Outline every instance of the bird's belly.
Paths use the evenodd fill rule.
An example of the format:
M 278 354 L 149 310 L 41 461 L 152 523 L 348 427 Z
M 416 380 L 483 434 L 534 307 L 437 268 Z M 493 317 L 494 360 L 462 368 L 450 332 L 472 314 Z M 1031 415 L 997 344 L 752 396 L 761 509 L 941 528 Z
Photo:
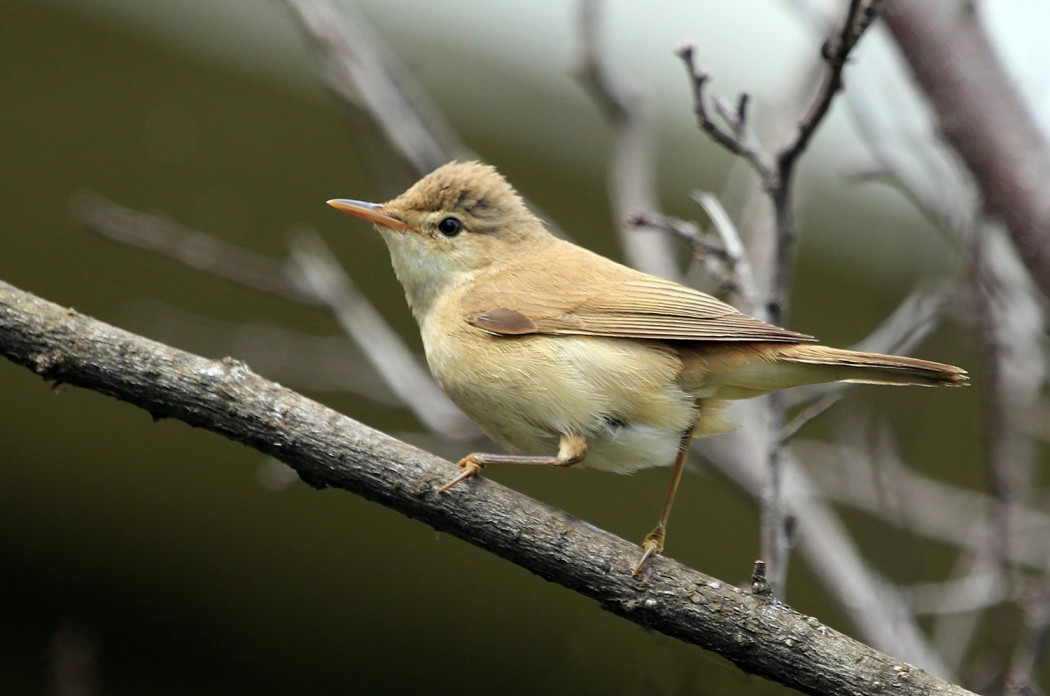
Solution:
M 578 466 L 627 473 L 644 468 L 673 464 L 681 437 L 695 418 L 695 401 L 677 383 L 678 362 L 675 354 L 652 343 L 619 339 L 566 336 L 495 337 L 472 330 L 462 335 L 423 336 L 430 369 L 450 397 L 493 439 L 508 450 L 528 454 L 555 454 L 561 434 L 575 431 L 586 437 L 588 454 Z
M 588 455 L 578 466 L 624 474 L 629 474 L 645 468 L 672 465 L 675 461 L 682 433 L 667 428 L 635 423 L 625 423 L 607 432 L 588 438 Z

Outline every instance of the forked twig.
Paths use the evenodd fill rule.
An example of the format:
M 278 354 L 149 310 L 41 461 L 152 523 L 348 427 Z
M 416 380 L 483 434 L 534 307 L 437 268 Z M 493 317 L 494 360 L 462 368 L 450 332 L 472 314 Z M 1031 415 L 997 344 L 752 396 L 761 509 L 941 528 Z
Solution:
M 815 99 L 800 121 L 794 137 L 773 155 L 752 136 L 748 127 L 748 98 L 742 94 L 733 108 L 715 99 L 716 112 L 720 120 L 715 120 L 708 111 L 705 89 L 709 76 L 696 65 L 693 45 L 681 45 L 676 52 L 687 68 L 693 95 L 693 107 L 699 127 L 723 148 L 745 160 L 758 176 L 773 208 L 774 228 L 767 237 L 773 249 L 765 314 L 773 324 L 786 324 L 788 301 L 787 293 L 796 237 L 791 195 L 796 163 L 827 114 L 834 97 L 842 88 L 842 73 L 851 52 L 877 12 L 878 3 L 871 0 L 852 0 L 835 40 L 824 43 L 821 53 L 827 67 L 824 81 Z M 769 414 L 768 485 L 763 496 L 763 556 L 769 567 L 769 576 L 776 592 L 783 593 L 788 555 L 788 544 L 783 504 L 783 439 L 778 436 L 784 432 L 784 398 L 778 394 L 768 396 Z

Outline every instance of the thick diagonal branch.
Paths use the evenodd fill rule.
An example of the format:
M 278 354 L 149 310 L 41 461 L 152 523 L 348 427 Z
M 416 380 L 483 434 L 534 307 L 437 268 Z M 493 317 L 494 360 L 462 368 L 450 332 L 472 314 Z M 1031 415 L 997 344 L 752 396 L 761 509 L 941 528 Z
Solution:
M 453 465 L 391 438 L 251 372 L 244 364 L 232 359 L 210 360 L 123 331 L 0 282 L 0 354 L 50 380 L 81 386 L 139 406 L 158 418 L 176 418 L 249 445 L 286 463 L 314 486 L 344 488 L 446 531 L 598 601 L 605 608 L 632 621 L 721 654 L 746 671 L 786 684 L 809 694 L 966 694 L 971 693 L 876 651 L 774 601 L 738 589 L 661 557 L 640 577 L 633 579 L 628 570 L 639 549 L 634 545 L 488 480 L 479 480 L 439 496 L 435 488 L 449 477 Z

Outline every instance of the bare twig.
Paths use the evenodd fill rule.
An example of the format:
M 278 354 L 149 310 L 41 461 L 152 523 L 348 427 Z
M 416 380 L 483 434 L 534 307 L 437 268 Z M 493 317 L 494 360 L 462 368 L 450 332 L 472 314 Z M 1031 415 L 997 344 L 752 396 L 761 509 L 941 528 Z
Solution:
M 851 347 L 856 350 L 870 352 L 900 354 L 907 355 L 939 326 L 949 300 L 949 289 L 946 284 L 924 283 L 908 294 L 887 317 L 867 336 Z M 814 385 L 784 392 L 785 404 L 791 407 L 810 401 L 817 395 L 821 398 L 830 394 L 842 394 L 858 385 L 850 383 L 835 382 Z
M 1010 664 L 1007 685 L 1016 692 L 1026 689 L 1038 689 L 1039 674 L 1047 659 L 1047 646 L 1050 639 L 1050 579 L 1044 578 L 1029 584 L 1020 603 L 1024 613 L 1024 629 Z
M 723 246 L 709 239 L 710 235 L 705 234 L 697 223 L 652 212 L 639 212 L 631 214 L 627 221 L 628 225 L 637 229 L 658 230 L 671 236 L 688 242 L 693 247 L 693 256 L 723 292 L 738 293 L 740 284 L 731 267 L 731 260 Z
M 367 21 L 350 3 L 344 3 L 338 7 L 329 0 L 284 0 L 292 10 L 306 35 L 315 46 L 324 66 L 326 80 L 333 93 L 349 106 L 362 110 L 383 134 L 391 147 L 409 162 L 417 175 L 423 175 L 450 161 L 475 159 L 476 155 L 463 142 L 444 116 Z M 388 156 L 377 169 L 385 174 L 390 165 Z M 549 224 L 551 231 L 564 237 L 565 233 L 553 224 Z M 530 208 L 547 220 L 539 208 L 530 202 Z
M 676 265 L 674 250 L 666 236 L 651 230 L 640 230 L 630 222 L 632 215 L 639 211 L 650 211 L 658 209 L 655 182 L 654 151 L 649 130 L 641 113 L 640 98 L 615 85 L 602 64 L 598 47 L 598 30 L 601 0 L 579 0 L 579 53 L 574 72 L 576 77 L 602 111 L 613 130 L 613 142 L 608 181 L 609 195 L 625 257 L 630 264 L 646 272 L 669 279 L 679 279 L 682 273 Z
M 917 615 L 929 615 L 974 612 L 988 609 L 1004 602 L 1017 600 L 1010 593 L 1010 589 L 1001 582 L 1002 576 L 998 569 L 984 564 L 959 577 L 940 582 L 931 582 L 914 584 L 904 588 Z
M 769 303 L 769 319 L 777 325 L 787 323 L 787 294 L 796 236 L 791 196 L 796 163 L 811 141 L 817 129 L 827 115 L 833 100 L 842 87 L 843 71 L 851 52 L 871 22 L 878 3 L 867 0 L 851 0 L 836 42 L 824 44 L 821 53 L 827 66 L 824 82 L 809 110 L 800 122 L 795 139 L 779 150 L 776 156 L 775 186 L 768 188 L 774 210 L 776 233 L 775 258 Z
M 932 614 L 935 620 L 931 632 L 931 641 L 945 661 L 959 672 L 967 669 L 967 658 L 973 655 L 973 645 L 978 639 L 988 611 L 997 610 L 990 604 L 987 610 L 979 606 L 982 602 L 986 604 L 995 597 L 1005 602 L 1016 598 L 1007 597 L 1002 581 L 1002 575 L 987 543 L 986 522 L 969 529 L 974 545 L 956 559 L 949 581 L 942 583 L 942 595 L 927 598 L 928 606 L 962 609 L 959 611 L 945 611 Z M 916 598 L 913 586 L 907 589 L 912 598 L 913 609 L 918 614 L 924 611 L 921 597 Z M 976 591 L 984 590 L 984 597 L 978 597 Z M 972 607 L 969 611 L 964 605 L 968 600 Z M 988 583 L 984 578 L 993 578 Z
M 907 660 L 945 678 L 951 678 L 951 671 L 933 651 L 899 591 L 866 564 L 839 516 L 824 500 L 817 487 L 796 463 L 790 468 L 785 488 L 786 507 L 796 520 L 798 549 L 827 592 L 842 608 L 866 640 L 884 650 L 906 656 Z M 700 441 L 697 447 L 720 473 L 751 496 L 758 499 L 765 487 L 766 470 L 762 454 L 767 446 L 755 433 L 769 432 L 764 423 L 765 411 L 757 401 L 735 403 L 734 417 L 742 426 L 736 432 Z
M 158 418 L 176 418 L 239 441 L 284 461 L 315 486 L 333 486 L 361 494 L 462 538 L 600 602 L 604 608 L 633 621 L 722 654 L 743 669 L 812 694 L 934 694 L 964 695 L 970 693 L 878 652 L 780 604 L 736 588 L 658 556 L 638 579 L 628 572 L 638 547 L 483 478 L 444 495 L 434 495 L 435 487 L 447 479 L 452 465 L 383 435 L 252 373 L 242 362 L 208 360 L 138 337 L 0 283 L 0 354 L 46 378 L 92 389 L 142 407 Z
M 818 127 L 827 114 L 835 97 L 843 89 L 843 74 L 848 58 L 863 34 L 870 26 L 878 14 L 882 0 L 851 0 L 845 19 L 836 38 L 822 45 L 821 53 L 828 67 L 824 83 L 810 109 L 800 121 L 796 138 L 790 145 L 780 151 L 777 156 L 777 164 L 782 179 L 791 172 L 798 158 L 808 146 Z
M 937 114 L 938 130 L 959 154 L 980 190 L 980 196 L 988 212 L 1003 221 L 1029 272 L 1045 296 L 1050 296 L 1050 199 L 1045 194 L 1044 183 L 1050 179 L 1050 143 L 1019 94 L 980 23 L 978 14 L 971 3 L 930 0 L 893 0 L 886 3 L 884 18 L 901 52 Z
M 76 202 L 73 213 L 90 229 L 108 238 L 174 258 L 192 267 L 245 286 L 309 305 L 329 309 L 405 406 L 430 428 L 459 438 L 476 436 L 477 430 L 439 388 L 427 370 L 368 301 L 356 288 L 316 235 L 301 235 L 293 249 L 293 262 L 284 263 L 226 243 L 167 220 L 120 206 L 96 195 L 83 195 Z
M 1024 508 L 1031 486 L 1036 447 L 1030 425 L 1047 380 L 1045 333 L 1046 319 L 1030 276 L 1032 265 L 1024 266 L 1009 243 L 999 226 L 982 219 L 988 205 L 986 186 L 997 187 L 1007 182 L 981 182 L 979 176 L 992 174 L 1002 164 L 969 162 L 969 175 L 940 139 L 945 137 L 951 147 L 967 149 L 962 158 L 1010 156 L 1039 161 L 1040 142 L 1032 140 L 1023 152 L 1010 152 L 1012 135 L 1026 131 L 1023 122 L 1015 130 L 1010 110 L 1018 106 L 1013 97 L 995 98 L 992 93 L 1013 92 L 1006 81 L 995 77 L 998 67 L 981 72 L 984 59 L 995 63 L 972 13 L 952 3 L 933 5 L 919 2 L 888 5 L 886 17 L 900 44 L 948 30 L 952 38 L 941 45 L 901 46 L 916 69 L 936 71 L 918 80 L 925 90 L 943 91 L 931 99 L 963 99 L 960 110 L 945 115 L 946 102 L 936 104 L 938 123 L 930 123 L 925 111 L 895 109 L 888 114 L 885 95 L 853 91 L 854 112 L 872 152 L 890 180 L 926 215 L 952 245 L 963 250 L 966 262 L 958 282 L 959 305 L 966 308 L 961 315 L 975 337 L 982 366 L 982 421 L 989 483 L 995 497 L 977 503 L 979 529 L 964 528 L 975 545 L 957 564 L 964 568 L 996 568 L 998 579 L 985 601 L 1016 600 L 1023 582 L 1018 569 L 1031 563 L 1033 554 L 1044 564 L 1048 551 L 1041 537 L 1050 526 L 1034 527 Z M 1010 652 L 1020 649 L 1001 638 L 1014 633 L 1013 621 L 1004 621 L 1002 611 L 984 615 L 939 615 L 932 629 L 939 644 L 947 645 L 946 655 L 962 660 L 982 623 L 994 623 L 990 630 L 1000 636 L 986 652 L 1000 679 L 1005 679 Z M 952 65 L 923 63 L 933 55 L 952 60 Z M 1015 205 L 1024 205 L 1025 192 L 1012 191 Z M 967 81 L 973 83 L 964 97 L 959 91 Z M 969 100 L 979 94 L 987 101 L 979 105 Z M 1003 129 L 999 119 L 1009 119 L 1012 127 Z M 963 128 L 968 130 L 965 143 L 958 143 Z M 941 77 L 955 83 L 940 85 Z
M 1042 348 L 1044 323 L 1027 276 L 1017 265 L 1013 248 L 1007 247 L 998 231 L 990 230 L 985 234 L 975 235 L 972 244 L 971 277 L 976 283 L 963 283 L 964 291 L 971 299 L 971 315 L 985 377 L 981 382 L 986 403 L 982 411 L 989 484 L 995 498 L 987 510 L 988 528 L 985 539 L 990 557 L 995 560 L 1002 584 L 1010 596 L 1017 596 L 1017 585 L 1023 581 L 1010 562 L 1010 551 L 1017 538 L 1016 523 L 1011 514 L 1016 504 L 1028 497 L 1035 468 L 1035 442 L 1023 424 L 1026 417 L 1036 406 L 1046 379 L 1046 356 Z M 989 653 L 1001 653 L 1001 665 L 1011 662 L 1009 655 L 1018 651 L 1016 646 L 1011 650 L 1006 641 L 998 641 Z M 992 614 L 992 619 L 1007 631 L 1008 622 L 999 614 Z M 1016 680 L 1032 676 L 1018 672 Z
M 350 5 L 336 6 L 328 0 L 285 0 L 307 36 L 312 40 L 324 61 L 325 75 L 328 85 L 339 97 L 370 114 L 374 123 L 382 130 L 391 146 L 409 162 L 417 174 L 425 174 L 453 159 L 470 157 L 469 151 L 459 140 L 438 109 L 432 105 L 412 77 L 383 43 L 378 33 L 371 29 L 362 15 Z
M 732 221 L 716 196 L 707 192 L 694 192 L 693 197 L 708 216 L 715 234 L 706 233 L 697 223 L 652 212 L 639 212 L 630 216 L 627 223 L 634 227 L 645 227 L 662 231 L 689 242 L 694 251 L 694 257 L 715 280 L 721 290 L 738 295 L 743 303 L 743 312 L 755 312 L 758 294 L 746 249 Z
M 694 222 L 653 212 L 637 212 L 630 217 L 629 222 L 634 227 L 646 227 L 660 230 L 687 242 L 696 248 L 696 255 L 702 259 L 706 257 L 712 257 L 727 258 L 723 247 L 709 243 L 704 237 L 698 224 Z M 727 282 L 732 282 L 728 279 L 723 279 Z
M 841 400 L 845 396 L 844 391 L 838 390 L 826 394 L 799 412 L 788 422 L 782 427 L 779 437 L 782 443 L 787 443 L 806 425 L 823 415 Z
M 765 313 L 773 324 L 785 325 L 787 317 L 787 292 L 796 236 L 791 195 L 796 163 L 826 115 L 835 96 L 842 87 L 842 72 L 852 50 L 872 19 L 877 4 L 864 0 L 852 0 L 836 40 L 824 44 L 822 52 L 827 68 L 824 82 L 813 103 L 800 122 L 794 137 L 773 156 L 750 136 L 747 126 L 747 99 L 742 95 L 735 109 L 718 105 L 717 112 L 723 123 L 713 120 L 707 109 L 704 88 L 708 75 L 696 67 L 692 45 L 681 46 L 677 52 L 688 69 L 693 93 L 693 105 L 699 126 L 718 144 L 747 161 L 759 177 L 772 205 L 775 232 L 771 235 L 773 258 Z M 788 543 L 783 504 L 783 441 L 778 435 L 784 431 L 784 401 L 782 396 L 773 393 L 768 398 L 770 436 L 767 440 L 768 480 L 762 498 L 762 520 L 763 556 L 769 567 L 769 576 L 775 591 L 782 594 L 786 577 L 788 554 Z
M 987 523 L 978 512 L 988 509 L 990 499 L 987 495 L 938 481 L 922 475 L 897 462 L 884 457 L 869 466 L 863 466 L 871 448 L 830 444 L 807 439 L 795 439 L 794 448 L 807 464 L 806 470 L 824 494 L 834 501 L 854 508 L 901 529 L 975 553 L 987 551 L 987 538 L 982 531 Z M 1009 512 L 1014 521 L 1014 542 L 1009 549 L 1011 562 L 1026 568 L 1045 573 L 1050 571 L 1050 514 L 1018 504 Z M 843 461 L 851 463 L 846 473 L 834 463 Z
M 581 0 L 578 4 L 578 54 L 574 71 L 575 76 L 582 86 L 589 91 L 596 104 L 602 109 L 609 121 L 616 123 L 631 119 L 636 97 L 628 95 L 616 87 L 602 65 L 598 48 L 600 13 L 603 0 Z
M 479 431 L 438 386 L 428 371 L 391 328 L 376 309 L 358 290 L 320 237 L 312 232 L 302 231 L 292 239 L 292 261 L 317 295 L 322 298 L 345 332 L 357 345 L 393 392 L 428 428 L 455 438 L 476 437 Z
M 182 347 L 206 354 L 218 351 L 239 356 L 269 378 L 300 390 L 315 393 L 333 392 L 356 394 L 388 407 L 401 407 L 402 403 L 376 372 L 359 368 L 366 359 L 354 342 L 344 335 L 313 335 L 277 326 L 238 321 L 225 321 L 187 311 L 175 305 L 150 299 L 131 301 L 125 313 L 151 327 L 150 332 L 160 340 L 171 341 L 177 336 Z
M 191 268 L 200 270 L 252 289 L 275 295 L 284 299 L 313 306 L 322 306 L 322 300 L 312 293 L 296 270 L 287 264 L 242 248 L 234 246 L 162 217 L 127 208 L 94 193 L 81 193 L 71 203 L 73 217 L 91 231 L 105 238 L 175 259 Z
M 696 65 L 694 56 L 695 48 L 692 44 L 685 43 L 676 49 L 676 54 L 684 63 L 689 74 L 693 100 L 693 108 L 698 126 L 716 142 L 730 152 L 746 160 L 760 177 L 765 188 L 769 190 L 776 185 L 774 165 L 771 158 L 752 137 L 747 124 L 747 111 L 748 97 L 744 94 L 740 95 L 735 111 L 730 112 L 720 109 L 719 114 L 725 124 L 714 121 L 707 108 L 704 89 L 710 76 Z
M 947 307 L 952 299 L 952 288 L 946 282 L 927 282 L 921 284 L 906 296 L 889 315 L 867 336 L 854 346 L 856 350 L 872 352 L 908 354 L 934 331 L 941 323 Z
M 720 238 L 729 269 L 735 282 L 736 291 L 746 304 L 746 311 L 753 312 L 759 305 L 759 294 L 748 254 L 736 226 L 716 195 L 705 191 L 695 191 L 691 197 L 700 205 L 710 220 L 715 231 Z

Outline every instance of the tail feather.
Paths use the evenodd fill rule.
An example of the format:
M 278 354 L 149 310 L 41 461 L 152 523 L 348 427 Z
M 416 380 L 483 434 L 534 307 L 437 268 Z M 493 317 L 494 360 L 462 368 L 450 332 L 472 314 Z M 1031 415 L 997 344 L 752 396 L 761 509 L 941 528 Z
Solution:
M 810 365 L 828 368 L 830 379 L 817 379 L 813 381 L 838 381 L 905 386 L 964 386 L 968 381 L 967 371 L 957 367 L 926 360 L 901 356 L 895 356 L 833 348 L 817 345 L 796 344 L 783 347 L 778 353 L 776 361 L 800 365 Z

